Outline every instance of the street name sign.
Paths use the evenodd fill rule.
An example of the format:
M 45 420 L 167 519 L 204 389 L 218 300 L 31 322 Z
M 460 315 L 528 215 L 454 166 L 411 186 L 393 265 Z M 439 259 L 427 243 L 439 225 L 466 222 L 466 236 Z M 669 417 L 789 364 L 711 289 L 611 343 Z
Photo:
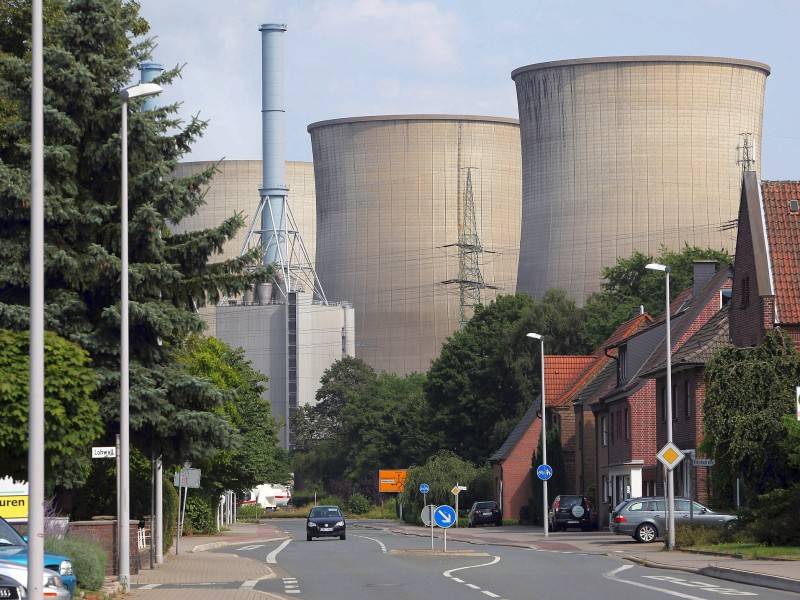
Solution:
M 696 458 L 697 459 L 693 459 L 693 465 L 696 466 L 704 466 L 706 467 L 715 465 L 715 461 L 714 459 L 710 459 Z
M 92 458 L 116 458 L 116 446 L 111 446 L 109 447 L 92 447 Z

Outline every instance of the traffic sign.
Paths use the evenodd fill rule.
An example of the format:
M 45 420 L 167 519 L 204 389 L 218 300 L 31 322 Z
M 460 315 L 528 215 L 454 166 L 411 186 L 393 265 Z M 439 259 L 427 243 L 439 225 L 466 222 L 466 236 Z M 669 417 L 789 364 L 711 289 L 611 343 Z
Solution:
M 552 469 L 549 465 L 543 464 L 537 468 L 537 475 L 540 480 L 547 481 L 552 477 L 553 473 Z
M 436 509 L 438 509 L 436 505 L 430 504 L 432 505 L 427 505 L 422 508 L 421 515 L 421 519 L 423 523 L 426 527 L 431 527 L 431 517 Z
M 429 493 L 429 486 L 427 483 L 424 483 L 420 484 L 419 489 L 420 493 L 425 494 Z
M 694 466 L 706 466 L 706 467 L 715 465 L 715 460 L 713 459 L 703 459 L 697 458 L 692 461 Z
M 448 505 L 440 505 L 434 511 L 434 521 L 437 526 L 443 528 L 450 528 L 456 521 L 456 514 L 454 509 Z
M 92 447 L 92 458 L 116 458 L 116 446 L 110 446 L 108 447 Z
M 683 459 L 685 455 L 679 448 L 669 441 L 658 453 L 657 456 L 658 460 L 669 470 L 674 469 Z

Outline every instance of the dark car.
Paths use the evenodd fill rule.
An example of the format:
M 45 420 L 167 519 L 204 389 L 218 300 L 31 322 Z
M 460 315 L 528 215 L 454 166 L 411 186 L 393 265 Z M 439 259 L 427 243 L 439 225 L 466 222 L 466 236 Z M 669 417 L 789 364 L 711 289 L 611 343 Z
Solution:
M 468 527 L 475 527 L 476 525 L 493 523 L 497 526 L 502 526 L 502 512 L 497 502 L 493 501 L 478 501 L 473 504 L 468 513 Z
M 612 512 L 610 520 L 610 531 L 615 534 L 629 535 L 639 542 L 651 542 L 662 535 L 667 529 L 666 501 L 664 497 L 643 497 L 627 499 L 618 504 Z M 736 515 L 713 511 L 697 502 L 692 502 L 685 498 L 675 498 L 675 508 L 674 517 L 676 526 L 692 524 L 710 527 L 727 527 L 732 526 L 736 519 Z
M 548 514 L 548 521 L 550 530 L 555 532 L 561 530 L 566 530 L 570 528 L 579 528 L 583 531 L 589 531 L 596 522 L 596 514 L 590 502 L 583 495 L 560 495 L 555 497 Z
M 28 561 L 28 543 L 4 518 L 0 517 L 0 559 L 26 565 Z M 44 568 L 51 569 L 60 575 L 63 582 L 68 588 L 70 595 L 74 594 L 77 582 L 71 560 L 65 556 L 44 552 Z
M 310 541 L 315 537 L 338 537 L 342 540 L 346 540 L 346 525 L 345 518 L 338 506 L 317 506 L 312 508 L 307 518 L 306 528 L 307 540 Z

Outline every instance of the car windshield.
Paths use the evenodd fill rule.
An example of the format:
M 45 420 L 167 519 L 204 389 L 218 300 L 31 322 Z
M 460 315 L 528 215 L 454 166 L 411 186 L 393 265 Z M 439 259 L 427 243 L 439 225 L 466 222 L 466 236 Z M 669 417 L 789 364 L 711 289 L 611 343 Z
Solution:
M 25 541 L 10 524 L 3 519 L 0 519 L 0 546 L 25 546 L 27 545 Z
M 340 509 L 337 507 L 315 507 L 311 510 L 310 517 L 313 518 L 336 517 L 340 517 L 341 515 Z
M 574 506 L 582 503 L 582 496 L 561 496 L 560 501 L 559 508 L 570 508 Z
M 490 509 L 494 508 L 495 502 L 491 501 L 487 502 L 477 502 L 475 508 L 478 509 Z

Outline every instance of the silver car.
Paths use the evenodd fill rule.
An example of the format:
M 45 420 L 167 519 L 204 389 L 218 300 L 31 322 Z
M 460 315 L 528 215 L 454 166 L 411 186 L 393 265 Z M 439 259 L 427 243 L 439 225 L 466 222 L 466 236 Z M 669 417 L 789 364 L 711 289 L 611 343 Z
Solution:
M 662 535 L 667 529 L 666 500 L 663 496 L 624 499 L 612 512 L 609 527 L 611 532 L 622 535 L 629 535 L 639 542 L 651 542 Z M 713 511 L 697 502 L 693 502 L 685 498 L 676 498 L 674 515 L 676 527 L 682 525 L 699 525 L 709 527 L 730 527 L 736 519 L 735 515 Z
M 69 590 L 62 580 L 60 575 L 55 571 L 45 568 L 43 571 L 43 595 L 47 598 L 59 598 L 65 600 L 69 600 L 72 596 Z M 26 565 L 21 564 L 9 561 L 0 560 L 0 574 L 14 580 L 23 588 L 27 586 L 28 570 Z

